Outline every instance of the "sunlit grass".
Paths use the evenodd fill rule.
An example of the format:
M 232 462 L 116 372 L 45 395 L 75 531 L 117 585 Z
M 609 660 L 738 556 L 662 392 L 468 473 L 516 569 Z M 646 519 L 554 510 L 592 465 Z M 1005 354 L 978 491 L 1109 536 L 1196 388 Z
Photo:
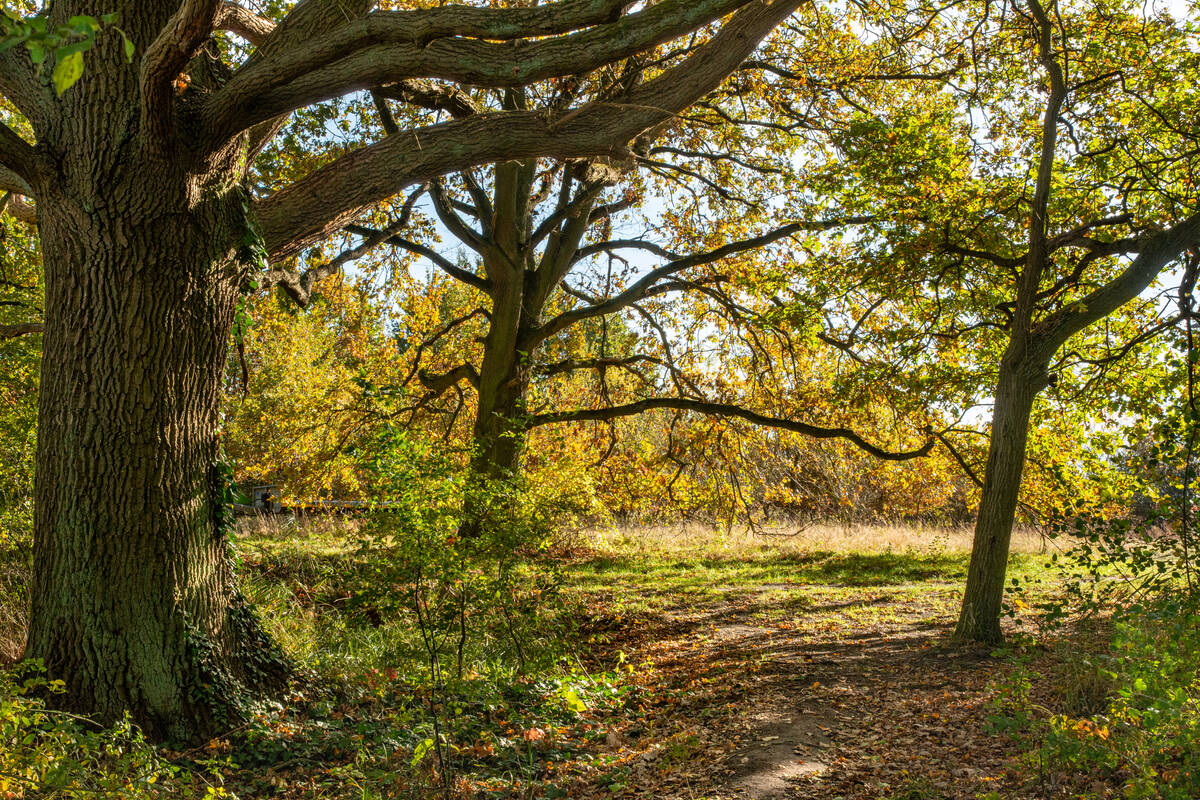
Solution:
M 919 523 L 869 524 L 814 523 L 810 524 L 780 524 L 751 527 L 737 526 L 730 529 L 716 529 L 694 524 L 667 526 L 617 526 L 584 530 L 581 535 L 596 549 L 624 553 L 644 551 L 664 554 L 680 552 L 744 558 L 769 558 L 820 551 L 863 553 L 920 551 L 967 554 L 971 549 L 973 530 L 969 527 L 932 526 Z M 1011 549 L 1015 553 L 1042 553 L 1049 545 L 1039 532 L 1031 529 L 1019 529 L 1014 532 Z
M 949 615 L 960 599 L 969 561 L 970 530 L 890 525 L 886 526 L 812 526 L 790 536 L 788 529 L 715 531 L 693 526 L 592 530 L 582 534 L 590 555 L 571 564 L 566 573 L 573 588 L 619 614 L 670 611 L 674 613 L 723 604 L 763 607 L 776 617 L 789 608 L 802 612 L 808 625 L 821 618 L 846 624 L 898 621 L 907 613 L 905 604 L 917 604 Z M 1030 531 L 1017 531 L 1008 572 L 1032 592 L 1049 591 L 1058 585 L 1040 536 Z

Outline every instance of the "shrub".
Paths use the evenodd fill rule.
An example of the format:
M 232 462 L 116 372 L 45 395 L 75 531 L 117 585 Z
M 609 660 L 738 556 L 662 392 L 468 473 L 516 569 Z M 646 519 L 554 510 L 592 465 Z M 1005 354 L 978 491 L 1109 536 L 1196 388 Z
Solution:
M 47 708 L 46 697 L 62 690 L 61 681 L 47 681 L 37 663 L 26 662 L 17 670 L 0 672 L 0 797 L 83 798 L 121 797 L 125 800 L 157 800 L 171 798 L 210 800 L 232 796 L 220 785 L 215 762 L 172 763 L 148 743 L 127 718 L 110 727 L 102 727 L 82 718 Z

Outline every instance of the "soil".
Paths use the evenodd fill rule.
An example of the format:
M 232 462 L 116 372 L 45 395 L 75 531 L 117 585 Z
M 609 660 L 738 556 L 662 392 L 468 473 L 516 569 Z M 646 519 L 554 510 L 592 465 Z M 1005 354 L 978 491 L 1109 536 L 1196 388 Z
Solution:
M 694 609 L 675 608 L 642 629 L 641 653 L 669 675 L 672 685 L 693 692 L 683 703 L 691 719 L 717 719 L 700 727 L 704 752 L 684 768 L 641 769 L 633 796 L 761 800 L 922 800 L 974 800 L 978 797 L 1033 798 L 1041 795 L 1024 787 L 1013 766 L 1020 753 L 1013 743 L 986 730 L 994 682 L 1009 666 L 984 651 L 946 646 L 952 621 L 945 598 L 891 590 L 847 591 L 799 611 L 775 606 L 766 595 L 733 597 L 727 602 Z

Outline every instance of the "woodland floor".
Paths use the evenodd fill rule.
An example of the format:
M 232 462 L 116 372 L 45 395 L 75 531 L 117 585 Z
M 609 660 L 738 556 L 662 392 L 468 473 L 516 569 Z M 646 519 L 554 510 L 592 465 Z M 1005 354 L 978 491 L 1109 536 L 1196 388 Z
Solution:
M 630 660 L 650 661 L 665 698 L 677 693 L 683 700 L 666 704 L 659 721 L 629 723 L 612 744 L 629 752 L 629 796 L 673 798 L 752 798 L 756 800 L 860 798 L 1028 798 L 1056 796 L 1049 785 L 1033 785 L 1014 744 L 985 732 L 993 685 L 1009 665 L 985 651 L 946 647 L 960 594 L 961 556 L 950 552 L 883 552 L 868 554 L 815 553 L 746 561 L 709 562 L 735 576 L 734 582 L 701 584 L 659 559 L 659 570 L 597 568 L 597 575 L 622 574 L 621 589 L 596 592 L 601 607 L 636 609 L 614 626 L 614 645 L 630 650 Z M 754 584 L 755 573 L 775 573 L 791 564 L 793 578 Z M 831 572 L 828 583 L 810 582 L 824 572 Z M 671 743 L 690 742 L 685 753 Z M 588 796 L 581 786 L 569 796 Z
M 910 587 L 821 592 L 801 618 L 789 605 L 746 594 L 708 608 L 667 615 L 640 628 L 636 653 L 652 660 L 668 684 L 686 689 L 707 686 L 684 700 L 683 731 L 689 721 L 714 720 L 691 728 L 703 755 L 678 764 L 658 757 L 659 745 L 638 746 L 645 725 L 636 725 L 621 741 L 636 757 L 632 782 L 635 796 L 658 797 L 833 798 L 975 798 L 992 790 L 1005 797 L 1018 797 L 1025 781 L 1011 767 L 1015 752 L 1004 742 L 984 733 L 991 683 L 1002 666 L 983 653 L 948 649 L 941 645 L 951 620 L 943 605 L 913 595 Z M 937 587 L 952 598 L 955 586 Z
M 229 760 L 220 780 L 240 798 L 512 798 L 754 800 L 985 800 L 1079 797 L 1052 776 L 1040 775 L 1012 740 L 988 732 L 998 683 L 1014 666 L 987 652 L 946 646 L 968 560 L 963 536 L 919 529 L 856 532 L 816 531 L 794 539 L 633 531 L 598 536 L 554 559 L 571 614 L 581 621 L 567 672 L 439 699 L 389 665 L 387 637 L 404 635 L 386 626 L 356 634 L 335 619 L 337 547 L 321 548 L 336 538 L 255 533 L 243 538 L 252 596 L 281 640 L 319 670 L 343 676 L 335 694 L 298 694 L 245 731 L 208 744 L 207 753 Z M 1037 539 L 1024 537 L 1009 569 L 1034 597 L 1058 590 Z M 432 729 L 442 739 L 450 768 L 440 770 L 419 744 Z M 1115 796 L 1102 786 L 1090 796 Z

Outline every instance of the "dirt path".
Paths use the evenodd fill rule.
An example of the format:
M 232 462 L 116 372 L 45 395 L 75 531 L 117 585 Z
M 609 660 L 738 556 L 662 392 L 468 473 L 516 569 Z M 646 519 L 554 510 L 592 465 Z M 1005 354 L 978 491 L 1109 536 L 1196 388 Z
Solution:
M 899 800 L 973 800 L 981 795 L 1002 798 L 1032 797 L 1022 794 L 1009 767 L 1016 753 L 1005 740 L 985 734 L 991 683 L 1006 666 L 983 653 L 950 649 L 942 645 L 951 623 L 946 593 L 927 583 L 914 592 L 901 587 L 850 591 L 831 586 L 827 596 L 799 609 L 771 599 L 769 586 L 756 596 L 743 594 L 706 608 L 669 611 L 645 651 L 679 685 L 693 692 L 688 713 L 696 719 L 718 720 L 700 728 L 706 755 L 686 781 L 671 780 L 670 769 L 642 770 L 640 797 L 739 798 L 743 800 L 814 800 L 895 798 Z

